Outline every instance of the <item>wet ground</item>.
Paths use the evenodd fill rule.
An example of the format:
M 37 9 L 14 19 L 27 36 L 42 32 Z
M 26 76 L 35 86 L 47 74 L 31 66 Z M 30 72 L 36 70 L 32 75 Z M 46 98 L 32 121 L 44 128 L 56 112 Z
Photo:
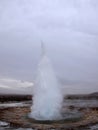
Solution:
M 8 126 L 1 126 L 0 129 L 1 130 L 35 130 L 37 129 L 29 128 L 16 128 Z M 81 128 L 77 129 L 79 128 L 75 129 L 76 130 L 98 130 L 98 124 L 96 124 L 94 125 L 82 128 Z M 51 130 L 56 130 L 54 129 L 48 129 Z M 5 124 L 5 122 L 2 122 L 3 123 Z M 1 121 L 0 124 L 1 125 Z M 58 130 L 59 130 L 59 129 L 58 128 Z
M 29 113 L 30 111 L 31 102 L 30 101 L 22 102 L 14 102 L 0 103 L 0 130 L 34 130 L 39 130 L 43 129 L 46 130 L 46 128 L 49 130 L 58 130 L 62 129 L 67 130 L 98 130 L 98 101 L 94 99 L 90 100 L 86 100 L 74 99 L 75 100 L 68 99 L 70 100 L 66 100 L 63 105 L 63 112 L 66 109 L 72 111 L 81 111 L 85 113 L 84 119 L 80 121 L 76 121 L 78 122 L 68 124 L 68 122 L 66 123 L 60 124 L 56 123 L 50 126 L 51 125 L 46 125 L 47 127 L 44 127 L 42 123 L 42 126 L 41 124 L 37 125 L 32 123 L 32 125 L 28 123 L 27 118 L 25 121 L 25 118 L 23 116 Z

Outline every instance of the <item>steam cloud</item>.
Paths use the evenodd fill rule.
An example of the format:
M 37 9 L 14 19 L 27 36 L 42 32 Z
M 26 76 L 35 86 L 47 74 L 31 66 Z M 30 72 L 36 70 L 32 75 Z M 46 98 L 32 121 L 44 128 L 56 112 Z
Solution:
M 30 115 L 31 117 L 36 119 L 37 120 L 52 120 L 59 119 L 61 116 L 62 98 L 63 99 L 60 89 L 59 84 L 54 73 L 52 66 L 47 56 L 45 55 L 43 55 L 38 67 L 37 77 L 35 82 L 34 91 L 33 104 L 31 109 L 32 109 L 31 115 Z

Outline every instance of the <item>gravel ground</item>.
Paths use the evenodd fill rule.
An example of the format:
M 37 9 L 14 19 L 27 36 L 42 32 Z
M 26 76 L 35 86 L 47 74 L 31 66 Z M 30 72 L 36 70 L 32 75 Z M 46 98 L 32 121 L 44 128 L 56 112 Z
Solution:
M 27 116 L 30 111 L 31 102 L 19 102 L 6 103 L 0 104 L 0 121 L 1 119 L 0 126 L 0 130 L 34 130 L 32 129 L 37 130 L 37 129 L 44 130 L 61 130 L 59 129 L 64 128 L 64 130 L 98 130 L 98 108 L 96 111 L 96 107 L 98 107 L 98 101 L 96 100 L 66 100 L 66 102 L 64 102 L 63 107 L 64 111 L 66 108 L 66 106 L 71 108 L 73 106 L 77 108 L 81 107 L 86 108 L 82 111 L 86 114 L 85 115 L 83 119 L 83 120 L 72 123 L 65 122 L 61 124 L 56 123 L 54 124 L 49 125 L 45 124 L 38 124 L 30 122 L 31 121 L 26 118 L 25 117 L 26 114 Z M 95 106 L 95 111 L 94 109 Z M 2 122 L 3 121 L 5 122 Z

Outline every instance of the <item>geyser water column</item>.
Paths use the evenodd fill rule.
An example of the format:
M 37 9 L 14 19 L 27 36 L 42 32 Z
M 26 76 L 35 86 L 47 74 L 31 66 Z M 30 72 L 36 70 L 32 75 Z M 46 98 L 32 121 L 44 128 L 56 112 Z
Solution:
M 36 78 L 34 87 L 33 100 L 33 106 L 32 104 L 31 110 L 30 117 L 35 119 L 38 120 L 59 120 L 61 117 L 61 110 L 63 97 L 61 91 L 60 86 L 58 82 L 54 72 L 51 64 L 48 57 L 47 58 L 45 51 L 43 43 L 42 46 L 42 53 L 41 60 L 38 66 L 38 69 Z

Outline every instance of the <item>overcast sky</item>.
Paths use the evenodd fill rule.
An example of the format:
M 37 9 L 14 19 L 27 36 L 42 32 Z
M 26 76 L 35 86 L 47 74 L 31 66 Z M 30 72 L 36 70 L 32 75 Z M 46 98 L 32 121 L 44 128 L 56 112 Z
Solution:
M 74 86 L 83 86 L 88 88 L 92 87 L 95 91 L 98 90 L 98 0 L 0 0 L 0 77 L 6 78 L 10 78 L 18 80 L 33 81 L 34 77 L 37 67 L 37 65 L 40 59 L 41 50 L 40 45 L 42 39 L 45 44 L 46 48 L 48 57 L 50 58 L 53 65 L 56 73 L 60 80 L 62 80 L 66 85 L 70 84 Z

